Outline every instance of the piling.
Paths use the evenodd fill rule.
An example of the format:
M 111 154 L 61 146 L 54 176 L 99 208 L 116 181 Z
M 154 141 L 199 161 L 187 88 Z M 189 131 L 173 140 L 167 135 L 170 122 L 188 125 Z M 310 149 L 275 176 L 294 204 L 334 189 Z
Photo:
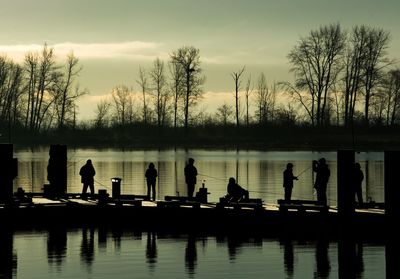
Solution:
M 398 254 L 400 247 L 398 222 L 400 215 L 399 197 L 400 188 L 399 184 L 400 176 L 399 172 L 400 168 L 400 151 L 384 151 L 384 175 L 385 213 L 386 229 L 385 227 L 386 235 L 386 279 L 397 278 L 398 274 Z
M 0 144 L 0 202 L 10 202 L 13 197 L 13 179 L 18 175 L 17 159 L 13 158 L 13 144 Z
M 352 185 L 353 179 L 354 168 L 355 158 L 355 154 L 354 150 L 338 150 L 337 153 L 337 197 L 338 215 L 342 222 L 346 222 L 351 221 L 355 208 L 355 200 L 354 186 Z
M 52 191 L 56 197 L 60 197 L 66 193 L 67 189 L 67 145 L 51 145 L 49 153 L 49 160 L 47 169 L 48 177 L 47 177 Z
M 384 151 L 384 183 L 385 205 L 385 214 L 387 222 L 389 226 L 389 230 L 395 229 L 395 228 L 400 216 L 399 196 L 400 192 L 400 188 L 399 184 L 400 178 L 400 151 Z

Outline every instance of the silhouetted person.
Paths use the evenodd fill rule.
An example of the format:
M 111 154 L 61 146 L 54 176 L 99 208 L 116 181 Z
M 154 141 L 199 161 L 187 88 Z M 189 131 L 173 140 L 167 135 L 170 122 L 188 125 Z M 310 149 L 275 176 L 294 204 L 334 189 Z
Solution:
M 188 160 L 188 164 L 186 165 L 184 169 L 185 179 L 187 185 L 188 193 L 188 197 L 193 197 L 194 192 L 195 188 L 195 185 L 197 181 L 197 170 L 195 166 L 194 165 L 194 160 L 193 158 L 189 158 Z
M 357 197 L 358 203 L 361 204 L 363 203 L 362 190 L 362 182 L 364 178 L 364 175 L 361 169 L 361 167 L 359 163 L 355 163 L 354 166 L 354 173 L 353 177 L 354 181 L 353 182 L 355 194 Z
M 293 180 L 298 180 L 298 178 L 293 175 L 293 165 L 292 163 L 288 163 L 286 168 L 283 173 L 283 186 L 285 190 L 285 200 L 290 202 L 292 193 L 293 185 Z
M 318 160 L 320 161 L 313 161 L 313 171 L 316 172 L 316 178 L 314 186 L 317 192 L 317 200 L 324 205 L 327 205 L 327 197 L 326 195 L 327 185 L 330 175 L 330 171 L 325 159 L 326 158 L 322 158 Z
M 92 198 L 94 195 L 94 182 L 95 170 L 92 164 L 92 162 L 89 158 L 84 166 L 82 166 L 79 173 L 81 176 L 81 181 L 83 184 L 82 195 L 85 199 L 86 195 L 87 189 L 89 186 L 91 194 Z
M 151 162 L 148 167 L 148 168 L 145 173 L 145 175 L 147 182 L 147 197 L 150 201 L 150 194 L 152 190 L 152 200 L 155 201 L 155 195 L 156 197 L 155 191 L 156 185 L 157 171 L 155 168 L 155 167 L 154 163 Z
M 235 201 L 237 202 L 243 200 L 243 199 L 248 200 L 249 198 L 249 192 L 241 187 L 241 186 L 237 184 L 235 178 L 231 177 L 229 180 L 227 187 L 228 197 L 230 200 L 231 201 Z

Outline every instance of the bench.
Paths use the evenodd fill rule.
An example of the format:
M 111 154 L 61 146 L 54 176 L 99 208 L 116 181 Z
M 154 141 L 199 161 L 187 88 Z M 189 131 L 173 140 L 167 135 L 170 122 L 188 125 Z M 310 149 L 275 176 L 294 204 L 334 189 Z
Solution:
M 172 207 L 179 208 L 177 207 L 185 206 L 189 206 L 193 208 L 200 208 L 200 203 L 195 201 L 158 201 L 157 203 L 157 207 L 161 208 Z
M 279 201 L 278 199 L 279 210 L 282 212 L 286 212 L 289 210 L 295 210 L 300 212 L 304 212 L 310 210 L 322 212 L 328 212 L 329 206 L 325 205 L 318 201 L 310 200 L 292 200 L 288 201 L 281 199 Z

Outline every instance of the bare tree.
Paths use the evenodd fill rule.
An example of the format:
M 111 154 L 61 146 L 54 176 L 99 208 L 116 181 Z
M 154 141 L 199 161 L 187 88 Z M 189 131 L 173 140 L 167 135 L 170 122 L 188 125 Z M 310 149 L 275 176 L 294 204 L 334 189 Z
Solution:
M 141 91 L 142 91 L 143 105 L 143 120 L 144 124 L 147 124 L 148 120 L 148 116 L 149 112 L 148 111 L 148 107 L 146 103 L 146 94 L 148 90 L 148 83 L 147 76 L 145 70 L 141 67 L 139 67 L 139 79 L 136 81 L 140 87 Z
M 358 100 L 358 94 L 362 85 L 363 77 L 364 79 L 363 65 L 365 62 L 365 49 L 367 41 L 367 28 L 364 26 L 358 26 L 353 29 L 349 42 L 349 45 L 347 49 L 344 61 L 344 79 L 343 77 L 344 85 L 344 123 L 346 127 L 353 121 L 356 104 Z
M 111 103 L 106 100 L 101 100 L 97 105 L 96 111 L 95 126 L 95 127 L 100 128 L 106 127 L 108 125 L 108 121 L 111 105 Z
M 130 123 L 132 120 L 130 113 L 133 112 L 133 97 L 128 87 L 123 85 L 114 88 L 112 92 L 112 96 L 114 103 L 115 115 L 115 119 L 116 123 L 123 126 Z
M 384 91 L 386 94 L 387 103 L 386 104 L 386 125 L 390 125 L 392 126 L 398 121 L 400 114 L 400 69 L 390 70 L 387 74 L 384 84 L 385 84 Z
M 150 73 L 150 75 L 153 87 L 155 99 L 155 109 L 157 120 L 157 124 L 160 128 L 164 123 L 165 118 L 167 97 L 166 84 L 166 79 L 165 74 L 164 63 L 158 57 L 154 62 L 153 68 Z
M 56 80 L 55 81 L 53 94 L 54 94 L 55 103 L 55 107 L 57 115 L 57 125 L 59 129 L 65 126 L 65 123 L 68 118 L 73 119 L 75 112 L 75 101 L 80 97 L 86 93 L 84 91 L 80 91 L 78 85 L 73 91 L 73 85 L 75 77 L 78 75 L 82 68 L 78 66 L 79 60 L 75 57 L 72 52 L 67 55 L 67 60 L 65 66 L 65 73 L 60 72 Z
M 169 68 L 171 77 L 171 80 L 170 85 L 173 98 L 173 125 L 175 129 L 177 127 L 178 109 L 178 105 L 184 94 L 184 72 L 182 67 L 175 61 L 171 61 L 169 64 Z
M 0 122 L 6 121 L 10 124 L 16 124 L 19 116 L 19 109 L 21 105 L 22 86 L 22 68 L 17 64 L 10 60 L 3 55 L 0 59 Z
M 230 119 L 233 113 L 232 107 L 225 103 L 224 104 L 218 107 L 217 110 L 217 116 L 220 120 L 223 125 L 226 126 L 230 123 Z
M 257 83 L 256 94 L 256 100 L 257 108 L 256 113 L 258 120 L 259 124 L 267 122 L 268 114 L 268 100 L 269 90 L 266 79 L 264 73 L 260 73 Z
M 302 38 L 298 44 L 291 51 L 288 56 L 289 60 L 292 65 L 291 71 L 294 72 L 296 80 L 294 85 L 287 83 L 286 87 L 295 99 L 300 101 L 309 115 L 312 124 L 317 126 L 324 124 L 326 115 L 326 110 L 328 103 L 328 99 L 332 86 L 336 81 L 338 73 L 341 69 L 340 57 L 345 45 L 345 37 L 339 25 L 338 24 L 321 27 L 319 30 L 310 32 L 309 36 Z M 305 91 L 308 95 L 304 94 Z
M 201 74 L 200 59 L 199 50 L 191 46 L 185 46 L 180 48 L 172 53 L 171 56 L 172 63 L 175 63 L 181 67 L 184 74 L 185 93 L 184 98 L 184 126 L 187 130 L 189 123 L 189 111 L 190 107 L 194 105 L 203 92 L 202 86 L 204 82 L 204 78 Z
M 241 69 L 236 72 L 232 72 L 231 75 L 232 79 L 233 78 L 235 86 L 235 108 L 236 122 L 236 126 L 239 127 L 239 110 L 240 112 L 239 103 L 239 93 L 241 85 L 241 77 L 245 70 L 245 66 L 244 65 Z
M 28 109 L 26 122 L 27 124 L 27 128 L 35 132 L 39 131 L 43 122 L 47 120 L 51 122 L 53 118 L 52 113 L 48 113 L 51 107 L 54 103 L 54 99 L 49 92 L 51 91 L 57 77 L 57 68 L 55 64 L 54 54 L 52 48 L 49 49 L 46 44 L 45 44 L 41 54 L 28 53 L 25 58 L 25 64 L 28 74 Z M 47 123 L 47 127 L 51 124 Z
M 250 98 L 253 88 L 252 90 L 251 86 L 251 76 L 248 77 L 245 89 L 245 94 L 246 112 L 246 125 L 249 126 L 249 116 Z
M 364 113 L 364 119 L 366 124 L 369 125 L 369 109 L 371 100 L 374 96 L 374 90 L 379 84 L 380 80 L 382 76 L 382 70 L 390 64 L 390 62 L 386 56 L 386 49 L 387 49 L 390 37 L 389 33 L 381 29 L 372 28 L 368 28 L 367 33 L 367 38 L 366 45 L 364 50 L 365 54 L 365 63 L 363 64 L 364 78 L 364 96 L 365 100 Z

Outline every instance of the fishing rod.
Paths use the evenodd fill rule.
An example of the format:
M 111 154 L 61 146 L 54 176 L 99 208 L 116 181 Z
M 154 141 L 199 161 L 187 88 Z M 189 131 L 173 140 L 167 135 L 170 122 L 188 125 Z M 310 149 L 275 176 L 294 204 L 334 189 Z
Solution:
M 108 186 L 107 186 L 96 179 L 94 179 L 95 182 L 101 186 L 102 186 L 110 190 L 112 189 Z
M 210 178 L 217 180 L 225 181 L 228 179 L 224 178 L 220 178 L 207 175 L 199 173 L 198 174 L 198 175 Z
M 305 173 L 307 171 L 313 167 L 311 166 L 308 167 L 299 173 L 296 177 L 298 177 Z

